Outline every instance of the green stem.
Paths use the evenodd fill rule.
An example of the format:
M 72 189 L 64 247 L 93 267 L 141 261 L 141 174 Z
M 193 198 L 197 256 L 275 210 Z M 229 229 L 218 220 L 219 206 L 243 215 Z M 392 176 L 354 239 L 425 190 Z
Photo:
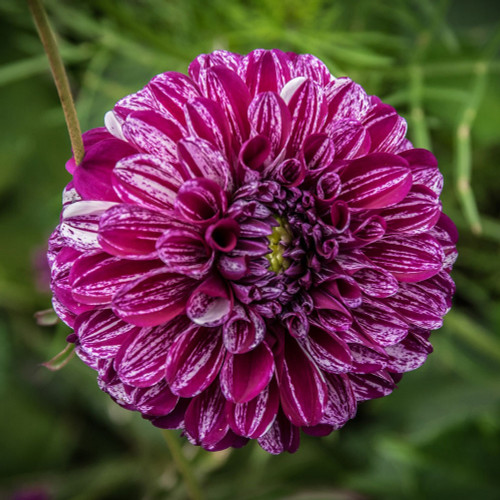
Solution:
M 59 52 L 57 43 L 49 24 L 47 15 L 43 6 L 41 0 L 28 0 L 28 4 L 49 62 L 52 73 L 59 96 L 68 130 L 76 164 L 80 164 L 84 156 L 84 149 L 80 127 L 66 72 Z
M 162 433 L 171 454 L 174 462 L 183 478 L 189 495 L 192 500 L 203 500 L 203 495 L 197 480 L 189 463 L 184 456 L 180 447 L 178 437 L 173 431 L 167 430 L 163 430 Z

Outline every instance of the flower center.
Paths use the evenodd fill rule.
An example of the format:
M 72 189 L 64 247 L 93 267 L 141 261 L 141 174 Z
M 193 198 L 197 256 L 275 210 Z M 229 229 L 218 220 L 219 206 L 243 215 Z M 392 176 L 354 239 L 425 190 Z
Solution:
M 279 222 L 277 226 L 273 227 L 272 233 L 268 236 L 270 253 L 266 255 L 266 256 L 270 263 L 269 268 L 271 270 L 277 274 L 285 270 L 290 266 L 290 261 L 283 255 L 288 245 L 292 240 L 292 234 L 290 226 L 284 217 L 275 216 L 276 221 Z

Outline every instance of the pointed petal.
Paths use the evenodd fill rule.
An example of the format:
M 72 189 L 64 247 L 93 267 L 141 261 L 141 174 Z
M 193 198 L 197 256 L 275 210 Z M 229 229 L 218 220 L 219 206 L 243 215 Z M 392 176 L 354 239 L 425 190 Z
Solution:
M 404 140 L 407 128 L 407 123 L 402 117 L 398 115 L 394 108 L 387 104 L 379 103 L 374 106 L 365 116 L 362 123 L 367 129 L 371 138 L 371 152 L 381 152 L 392 153 L 397 151 Z
M 330 136 L 333 141 L 335 147 L 336 159 L 350 160 L 362 157 L 369 153 L 371 146 L 371 138 L 366 128 L 357 120 L 344 119 L 328 122 L 325 128 L 325 132 Z
M 310 54 L 299 54 L 294 60 L 292 64 L 293 70 L 293 78 L 300 77 L 307 77 L 321 86 L 326 86 L 333 78 L 325 64 L 320 59 Z
M 238 72 L 242 64 L 242 55 L 223 50 L 216 50 L 208 54 L 200 54 L 192 61 L 188 69 L 188 73 L 193 80 L 198 81 L 203 70 L 205 70 L 213 66 L 217 66 L 221 65 L 227 67 L 233 71 Z
M 223 361 L 225 352 L 223 348 L 220 330 L 212 328 L 196 328 L 191 329 L 176 339 L 169 349 L 166 365 L 166 378 L 173 393 L 183 397 L 192 397 L 204 391 L 212 382 L 218 374 Z
M 398 154 L 409 163 L 412 172 L 413 182 L 414 185 L 424 186 L 432 190 L 435 194 L 439 196 L 443 187 L 443 177 L 438 168 L 438 163 L 434 155 L 429 151 L 425 149 L 410 149 Z
M 350 374 L 349 377 L 357 401 L 363 401 L 383 397 L 391 393 L 394 389 L 396 387 L 394 381 L 386 371 L 382 370 L 377 373 L 365 374 L 362 375 Z
M 243 58 L 242 65 L 243 63 L 242 76 L 248 87 L 252 96 L 267 91 L 280 92 L 285 83 L 291 79 L 291 70 L 289 61 L 287 55 L 281 51 L 276 49 L 270 50 L 258 49 L 251 52 Z
M 349 420 L 355 416 L 357 407 L 355 395 L 347 375 L 343 375 L 325 374 L 325 377 L 328 390 L 328 398 L 324 415 L 321 421 L 322 424 L 332 425 L 334 429 L 340 428 Z
M 126 321 L 141 326 L 152 326 L 159 325 L 176 317 L 184 311 L 189 294 L 197 284 L 190 278 L 168 272 L 163 269 L 159 269 L 150 273 L 122 288 L 118 294 L 114 297 L 112 305 L 115 313 Z
M 148 416 L 153 417 L 162 416 L 169 413 L 175 408 L 179 398 L 172 393 L 164 380 L 152 386 L 144 388 L 133 388 L 131 395 L 137 410 L 143 414 L 143 417 Z
M 358 84 L 346 77 L 341 77 L 333 80 L 326 88 L 325 92 L 328 104 L 329 116 L 329 121 L 349 119 L 360 120 L 365 116 L 370 106 L 370 100 L 363 88 Z

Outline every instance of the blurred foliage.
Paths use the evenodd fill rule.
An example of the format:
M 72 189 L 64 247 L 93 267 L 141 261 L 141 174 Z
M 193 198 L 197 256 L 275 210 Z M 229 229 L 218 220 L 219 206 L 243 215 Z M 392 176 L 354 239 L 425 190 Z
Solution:
M 186 71 L 188 63 L 196 54 L 222 48 L 244 53 L 259 47 L 314 53 L 328 64 L 334 75 L 348 75 L 398 109 L 409 121 L 410 136 L 416 145 L 433 149 L 445 176 L 444 206 L 460 229 L 459 258 L 453 274 L 458 286 L 454 307 L 442 330 L 432 335 L 435 351 L 423 368 L 405 376 L 393 396 L 361 405 L 357 418 L 340 431 L 323 440 L 305 437 L 297 454 L 272 457 L 253 444 L 236 451 L 210 454 L 182 442 L 182 451 L 193 466 L 208 499 L 360 500 L 365 499 L 498 499 L 500 494 L 500 180 L 498 173 L 500 116 L 499 3 L 495 0 L 279 0 L 86 0 L 45 0 L 51 21 L 59 36 L 62 54 L 69 70 L 83 129 L 102 125 L 103 115 L 119 98 L 142 87 L 153 75 L 166 70 Z M 45 241 L 58 220 L 61 188 L 70 180 L 63 166 L 70 153 L 64 122 L 42 49 L 23 0 L 3 0 L 0 4 L 0 110 L 0 234 L 0 396 L 3 404 L 0 420 L 0 498 L 81 499 L 186 499 L 186 490 L 159 431 L 134 415 L 119 408 L 96 388 L 94 372 L 75 359 L 57 373 L 40 366 L 64 348 L 67 329 L 62 325 L 38 327 L 32 313 L 50 306 L 44 257 Z

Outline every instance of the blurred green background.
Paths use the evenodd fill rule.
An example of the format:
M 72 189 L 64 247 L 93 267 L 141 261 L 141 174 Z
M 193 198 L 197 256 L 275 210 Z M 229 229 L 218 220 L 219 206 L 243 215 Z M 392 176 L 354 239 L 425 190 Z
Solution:
M 271 457 L 252 444 L 240 450 L 210 454 L 182 442 L 182 451 L 190 461 L 208 499 L 274 499 L 333 500 L 382 499 L 500 499 L 500 103 L 500 3 L 495 0 L 337 0 L 91 0 L 85 1 L 45 0 L 68 69 L 83 130 L 102 125 L 103 115 L 117 99 L 142 87 L 153 75 L 168 70 L 186 71 L 188 62 L 198 54 L 222 48 L 244 53 L 259 47 L 314 53 L 325 61 L 335 75 L 347 75 L 398 109 L 409 121 L 409 135 L 416 146 L 433 149 L 445 176 L 444 207 L 460 229 L 459 256 L 453 275 L 459 288 L 443 329 L 432 336 L 435 350 L 424 367 L 405 376 L 392 396 L 360 405 L 357 418 L 329 437 L 320 439 L 305 437 L 297 454 Z M 0 4 L 0 235 L 0 498 L 35 499 L 185 499 L 187 493 L 160 432 L 137 416 L 116 406 L 96 387 L 95 374 L 76 358 L 57 373 L 40 366 L 63 349 L 68 329 L 62 325 L 38 327 L 33 312 L 50 307 L 43 250 L 48 236 L 58 221 L 61 189 L 70 179 L 63 166 L 70 153 L 63 117 L 42 48 L 23 0 L 3 0 Z

